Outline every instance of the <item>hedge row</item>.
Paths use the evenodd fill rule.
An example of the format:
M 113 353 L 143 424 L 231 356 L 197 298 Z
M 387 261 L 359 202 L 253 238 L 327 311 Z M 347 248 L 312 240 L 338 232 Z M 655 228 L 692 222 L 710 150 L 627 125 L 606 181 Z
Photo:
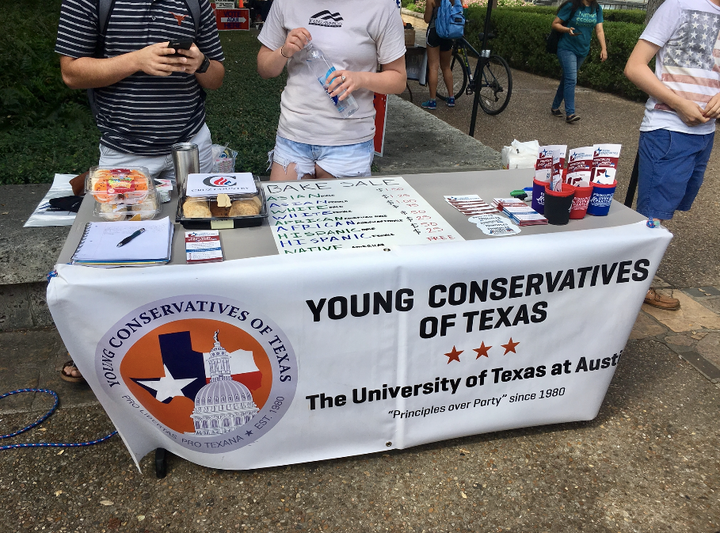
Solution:
M 501 56 L 507 60 L 511 67 L 542 76 L 559 78 L 561 70 L 557 57 L 545 51 L 545 42 L 555 11 L 551 8 L 531 7 L 533 8 L 494 8 L 491 13 L 491 31 L 495 36 L 489 45 L 493 53 Z M 578 83 L 583 86 L 625 97 L 632 100 L 643 101 L 648 97 L 635 87 L 623 74 L 625 64 L 643 29 L 643 25 L 626 22 L 608 22 L 603 23 L 608 51 L 608 58 L 604 63 L 599 60 L 600 46 L 594 34 L 591 46 L 591 50 L 578 75 Z M 478 51 L 481 45 L 478 35 L 484 30 L 486 8 L 470 8 L 467 11 L 465 35 L 467 39 Z
M 625 22 L 635 24 L 644 25 L 646 14 L 646 10 L 635 9 L 631 10 L 627 9 L 604 9 L 603 14 L 605 22 Z M 558 6 L 528 6 L 521 8 L 521 11 L 527 13 L 550 14 L 555 14 L 558 10 Z
M 0 129 L 18 125 L 27 125 L 50 119 L 57 113 L 68 113 L 72 107 L 65 109 L 65 105 L 73 103 L 83 105 L 85 101 L 82 92 L 69 90 L 61 79 L 57 55 L 54 51 L 61 0 L 25 0 L 18 2 L 3 0 L 3 30 L 0 34 L 0 105 L 2 109 L 0 116 Z

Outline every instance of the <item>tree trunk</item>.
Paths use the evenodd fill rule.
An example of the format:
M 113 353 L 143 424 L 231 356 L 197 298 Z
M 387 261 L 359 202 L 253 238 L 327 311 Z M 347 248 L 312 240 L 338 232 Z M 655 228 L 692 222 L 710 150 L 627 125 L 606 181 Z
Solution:
M 648 0 L 647 3 L 645 23 L 646 24 L 649 22 L 655 12 L 658 8 L 665 0 Z

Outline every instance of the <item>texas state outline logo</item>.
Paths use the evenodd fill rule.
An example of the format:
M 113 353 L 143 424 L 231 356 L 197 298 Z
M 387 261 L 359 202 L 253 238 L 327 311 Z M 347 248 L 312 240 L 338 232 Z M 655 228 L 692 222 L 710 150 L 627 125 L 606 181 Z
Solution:
M 243 302 L 215 295 L 183 295 L 150 302 L 127 314 L 103 336 L 96 349 L 96 371 L 104 391 L 120 404 L 125 404 L 134 415 L 149 422 L 184 448 L 205 453 L 224 453 L 242 448 L 265 435 L 283 418 L 293 401 L 297 384 L 297 361 L 291 344 L 282 330 L 268 318 Z

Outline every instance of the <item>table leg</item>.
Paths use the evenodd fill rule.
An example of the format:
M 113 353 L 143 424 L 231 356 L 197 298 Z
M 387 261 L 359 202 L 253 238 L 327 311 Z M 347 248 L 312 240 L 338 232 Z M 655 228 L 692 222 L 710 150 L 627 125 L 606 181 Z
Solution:
M 156 477 L 160 479 L 166 477 L 167 471 L 167 453 L 165 449 L 161 448 L 157 448 L 155 451 L 155 463 Z
M 638 181 L 639 165 L 639 150 L 635 159 L 634 164 L 629 183 L 624 204 L 627 207 L 632 208 L 632 204 L 634 199 Z

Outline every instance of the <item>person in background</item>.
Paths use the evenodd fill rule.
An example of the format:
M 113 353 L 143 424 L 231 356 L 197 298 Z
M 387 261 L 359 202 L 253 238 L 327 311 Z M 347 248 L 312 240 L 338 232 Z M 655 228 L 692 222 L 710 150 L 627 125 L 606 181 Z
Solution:
M 700 189 L 713 145 L 716 121 L 720 116 L 720 61 L 716 55 L 720 42 L 717 29 L 720 24 L 720 0 L 666 0 L 657 10 L 640 37 L 626 64 L 625 74 L 630 81 L 649 95 L 640 129 L 638 153 L 638 186 L 637 211 L 648 218 L 648 226 L 655 227 L 665 220 L 672 219 L 675 211 L 689 211 Z M 665 310 L 676 310 L 680 308 L 680 300 L 659 293 L 650 287 L 645 299 L 646 304 Z M 714 27 L 714 31 L 695 32 L 696 22 L 700 18 L 707 27 Z M 649 62 L 655 57 L 655 73 L 650 69 Z
M 575 89 L 577 82 L 577 74 L 582 64 L 589 53 L 592 34 L 594 28 L 601 47 L 600 60 L 604 62 L 607 58 L 607 50 L 603 27 L 603 14 L 602 7 L 598 5 L 597 0 L 567 0 L 559 7 L 557 15 L 552 23 L 552 29 L 561 33 L 557 54 L 562 70 L 562 77 L 551 106 L 551 114 L 557 117 L 564 116 L 559 109 L 564 100 L 565 117 L 567 124 L 576 122 L 581 119 L 575 112 Z
M 171 150 L 172 144 L 189 141 L 198 145 L 201 171 L 211 172 L 213 162 L 211 134 L 205 122 L 205 89 L 218 89 L 224 78 L 223 54 L 214 15 L 208 0 L 193 0 L 199 5 L 200 21 L 194 21 L 186 0 L 162 0 L 140 3 L 127 0 L 115 0 L 109 13 L 103 40 L 98 23 L 99 0 L 62 0 L 55 52 L 59 54 L 63 81 L 72 89 L 93 89 L 95 119 L 101 133 L 99 165 L 113 167 L 146 166 L 153 178 L 163 175 L 173 178 L 174 172 Z M 61 369 L 61 378 L 72 383 L 85 381 L 71 359 Z M 169 48 L 170 41 L 191 40 L 188 50 Z
M 375 113 L 373 103 L 374 93 L 395 94 L 402 92 L 406 85 L 404 32 L 403 23 L 395 2 L 384 0 L 368 0 L 362 3 L 346 2 L 275 0 L 258 38 L 262 45 L 257 57 L 258 71 L 262 78 L 276 77 L 287 67 L 287 83 L 281 97 L 281 111 L 274 150 L 269 153 L 272 180 L 369 176 L 374 153 L 373 145 Z M 326 58 L 337 70 L 331 74 L 328 92 L 342 101 L 352 94 L 360 107 L 349 119 L 342 117 L 306 63 L 307 53 L 304 49 L 309 42 L 324 53 Z
M 437 35 L 435 24 L 440 0 L 427 0 L 424 15 L 424 20 L 428 25 L 426 37 L 426 45 L 428 65 L 428 78 L 429 100 L 420 104 L 423 109 L 433 110 L 437 109 L 436 96 L 438 81 L 438 68 L 442 71 L 443 79 L 449 94 L 446 103 L 448 107 L 455 107 L 453 80 L 451 66 L 453 40 L 441 38 Z

